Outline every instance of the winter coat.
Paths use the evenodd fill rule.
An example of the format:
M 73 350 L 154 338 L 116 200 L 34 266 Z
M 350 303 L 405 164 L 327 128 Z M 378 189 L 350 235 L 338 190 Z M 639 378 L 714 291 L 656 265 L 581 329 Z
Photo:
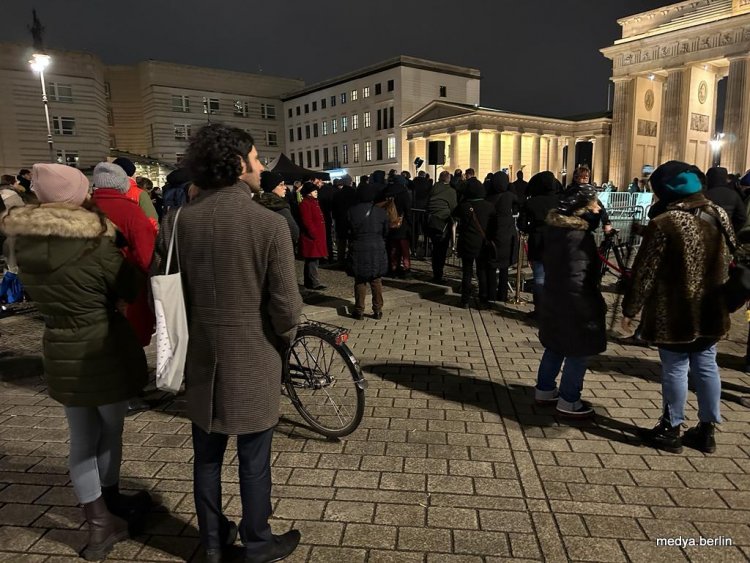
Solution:
M 704 195 L 708 199 L 723 209 L 729 217 L 735 233 L 739 232 L 743 227 L 747 218 L 745 205 L 737 192 L 728 186 L 723 185 L 713 187 L 709 186 Z
M 388 271 L 388 263 L 385 240 L 388 234 L 389 228 L 388 217 L 386 211 L 370 202 L 363 202 L 357 204 L 349 210 L 348 222 L 350 226 L 350 232 L 352 259 L 352 269 L 356 280 L 367 281 L 381 277 Z
M 17 207 L 24 206 L 25 203 L 21 195 L 11 187 L 7 185 L 3 185 L 0 189 L 0 200 L 1 198 L 5 209 L 12 209 L 13 207 Z
M 325 221 L 318 200 L 311 196 L 307 196 L 302 201 L 299 207 L 300 219 L 300 228 L 301 232 L 299 240 L 299 247 L 300 253 L 303 258 L 310 259 L 320 258 L 328 256 L 327 245 L 327 231 Z
M 300 232 L 297 224 L 292 215 L 289 204 L 286 199 L 283 198 L 272 192 L 264 192 L 257 201 L 269 210 L 274 211 L 285 218 L 289 227 L 292 243 L 297 244 Z
M 227 434 L 245 434 L 263 431 L 276 426 L 279 416 L 282 352 L 294 338 L 302 304 L 297 287 L 293 251 L 288 225 L 284 218 L 253 201 L 247 184 L 239 183 L 216 190 L 203 190 L 190 204 L 181 209 L 177 226 L 177 239 L 183 284 L 188 309 L 189 339 L 185 375 L 188 418 L 205 431 Z M 175 215 L 174 211 L 166 216 L 158 241 L 154 269 L 161 270 L 165 261 Z
M 450 185 L 438 182 L 434 185 L 430 191 L 426 209 L 428 217 L 427 222 L 428 234 L 432 234 L 442 232 L 446 225 L 451 222 L 451 216 L 457 206 L 457 195 L 455 190 Z
M 390 184 L 384 189 L 380 198 L 381 201 L 389 198 L 393 198 L 399 216 L 404 217 L 400 227 L 395 229 L 390 229 L 388 235 L 389 240 L 409 239 L 410 235 L 411 210 L 412 208 L 411 195 L 405 184 L 407 181 L 400 175 L 395 178 L 395 183 Z
M 348 219 L 349 211 L 353 206 L 357 204 L 357 190 L 352 186 L 344 186 L 336 192 L 333 201 L 333 213 L 337 238 L 347 238 L 349 231 L 349 223 Z
M 545 277 L 541 303 L 539 339 L 543 346 L 559 354 L 572 357 L 590 356 L 606 351 L 606 305 L 598 286 L 599 262 L 595 240 L 587 221 L 578 216 L 566 216 L 552 209 L 547 216 L 547 227 L 544 232 L 544 250 L 543 261 Z
M 519 204 L 523 204 L 527 197 L 528 182 L 518 179 L 509 185 L 509 191 L 515 194 Z
M 544 231 L 546 227 L 546 219 L 550 210 L 557 208 L 560 202 L 560 198 L 557 192 L 559 186 L 550 172 L 537 174 L 531 179 L 527 193 L 527 198 L 519 213 L 518 224 L 519 230 L 527 234 L 528 258 L 532 261 L 542 261 L 543 249 Z
M 412 190 L 413 196 L 413 207 L 419 209 L 426 209 L 431 192 L 432 182 L 431 180 L 425 177 L 421 177 L 417 176 L 412 182 L 413 186 Z
M 115 228 L 109 221 L 104 228 L 98 214 L 80 207 L 64 204 L 45 204 L 40 206 L 19 207 L 7 213 L 0 224 L 7 237 L 15 237 L 15 252 L 21 280 L 45 321 L 43 341 L 43 362 L 48 391 L 51 397 L 66 406 L 81 407 L 100 406 L 126 400 L 134 396 L 147 383 L 147 366 L 144 352 L 127 320 L 117 310 L 116 304 L 119 299 L 130 301 L 135 297 L 141 278 L 136 268 L 129 264 L 115 245 Z
M 720 287 L 726 281 L 728 274 L 729 253 L 723 236 L 715 226 L 693 214 L 692 210 L 701 209 L 717 218 L 734 243 L 734 236 L 728 216 L 722 208 L 711 202 L 699 193 L 668 204 L 666 211 L 650 220 L 634 263 L 632 285 L 622 301 L 623 315 L 633 318 L 642 310 L 641 324 L 642 338 L 657 344 L 687 344 L 699 340 L 716 341 L 729 331 L 730 321 Z
M 92 199 L 122 235 L 124 239 L 124 245 L 121 249 L 126 259 L 139 268 L 144 274 L 148 272 L 152 260 L 156 236 L 152 225 L 138 205 L 117 189 L 100 188 L 95 190 Z M 126 317 L 131 324 L 142 346 L 147 346 L 151 340 L 155 325 L 155 318 L 148 285 L 148 280 L 144 278 L 137 297 L 132 304 L 128 306 L 125 313 Z
M 158 215 L 149 194 L 145 191 L 139 188 L 133 178 L 129 178 L 130 188 L 126 193 L 127 197 L 139 205 L 148 219 L 154 229 L 154 233 L 158 232 L 159 226 L 158 219 Z
M 518 210 L 518 201 L 515 194 L 508 190 L 508 176 L 503 172 L 494 173 L 492 180 L 489 184 L 486 199 L 495 209 L 495 215 L 489 225 L 489 231 L 494 233 L 494 239 L 497 250 L 497 257 L 491 262 L 500 268 L 506 269 L 516 262 L 518 253 L 518 236 L 514 216 Z
M 494 240 L 494 233 L 488 230 L 496 214 L 494 206 L 482 198 L 474 198 L 471 193 L 467 193 L 462 202 L 458 205 L 453 214 L 459 220 L 458 233 L 457 252 L 461 258 L 477 258 L 483 255 L 483 239 L 476 223 L 472 218 L 472 208 L 477 219 L 488 240 Z M 471 188 L 467 188 L 467 192 L 470 192 Z
M 606 209 L 600 201 L 599 203 L 601 210 L 595 217 L 594 221 L 591 225 L 592 229 L 595 230 L 601 226 L 610 225 L 611 223 Z M 581 184 L 570 183 L 563 191 L 560 195 L 560 200 L 563 200 L 577 193 L 580 190 Z

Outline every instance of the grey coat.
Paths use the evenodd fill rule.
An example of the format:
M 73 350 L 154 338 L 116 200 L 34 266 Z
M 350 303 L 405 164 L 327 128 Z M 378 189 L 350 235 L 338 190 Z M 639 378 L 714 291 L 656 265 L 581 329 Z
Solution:
M 246 434 L 267 430 L 278 423 L 283 350 L 294 337 L 302 305 L 297 286 L 291 237 L 286 219 L 251 200 L 251 193 L 244 182 L 217 190 L 205 190 L 192 202 L 182 208 L 177 227 L 178 248 L 189 323 L 189 341 L 185 375 L 188 418 L 205 431 L 229 434 Z M 157 244 L 156 268 L 165 258 L 174 223 L 174 212 L 165 219 Z

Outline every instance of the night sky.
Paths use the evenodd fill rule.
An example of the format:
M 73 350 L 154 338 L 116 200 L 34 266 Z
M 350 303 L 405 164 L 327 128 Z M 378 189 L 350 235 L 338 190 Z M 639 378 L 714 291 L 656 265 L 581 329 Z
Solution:
M 99 55 L 105 63 L 124 64 L 150 59 L 299 78 L 309 84 L 402 54 L 478 68 L 482 71 L 481 105 L 507 110 L 560 117 L 605 110 L 611 65 L 598 51 L 621 36 L 616 19 L 669 4 L 669 0 L 316 0 L 131 0 L 123 3 L 98 0 L 17 0 L 3 3 L 3 40 L 30 44 L 31 5 L 37 8 L 44 27 L 46 48 L 89 51 Z

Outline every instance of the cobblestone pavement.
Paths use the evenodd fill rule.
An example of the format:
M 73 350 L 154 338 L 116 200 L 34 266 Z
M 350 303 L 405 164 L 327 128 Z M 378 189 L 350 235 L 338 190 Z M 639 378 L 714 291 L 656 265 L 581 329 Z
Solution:
M 607 352 L 594 360 L 583 391 L 599 412 L 595 423 L 566 423 L 533 402 L 532 389 L 541 352 L 535 329 L 523 315 L 524 307 L 496 307 L 493 311 L 461 310 L 451 290 L 419 281 L 388 281 L 383 320 L 355 321 L 342 315 L 352 299 L 351 283 L 341 272 L 323 271 L 323 282 L 330 285 L 326 298 L 308 296 L 307 315 L 352 328 L 350 343 L 369 380 L 365 418 L 357 432 L 339 442 L 326 441 L 288 419 L 280 424 L 273 443 L 274 529 L 277 533 L 294 526 L 302 531 L 302 543 L 289 562 L 499 562 L 507 559 L 561 561 L 746 561 L 750 555 L 750 413 L 738 400 L 750 387 L 750 378 L 740 371 L 747 327 L 739 314 L 729 339 L 721 342 L 719 360 L 724 381 L 723 422 L 717 436 L 718 452 L 710 457 L 687 449 L 677 456 L 639 446 L 633 435 L 634 426 L 652 424 L 660 414 L 659 364 L 656 350 L 611 343 Z M 39 371 L 41 321 L 31 314 L 0 320 L 0 386 L 0 561 L 73 561 L 86 536 L 66 471 L 67 432 L 61 407 L 47 397 Z M 109 559 L 127 561 L 197 560 L 200 555 L 192 496 L 190 428 L 178 399 L 126 420 L 123 485 L 131 489 L 146 487 L 159 496 L 163 507 L 148 518 L 147 534 L 118 545 Z M 234 450 L 229 451 L 224 475 L 226 514 L 238 518 L 240 511 Z M 658 538 L 724 538 L 722 547 L 659 547 Z M 696 403 L 691 394 L 688 416 L 694 424 Z

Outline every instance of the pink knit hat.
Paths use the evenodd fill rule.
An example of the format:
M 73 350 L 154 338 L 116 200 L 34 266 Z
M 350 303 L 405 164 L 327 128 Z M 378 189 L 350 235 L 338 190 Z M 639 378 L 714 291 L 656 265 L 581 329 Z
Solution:
M 32 166 L 32 190 L 36 195 L 41 203 L 67 203 L 79 206 L 84 202 L 89 192 L 89 183 L 86 177 L 77 169 L 66 165 L 58 164 L 39 163 Z

